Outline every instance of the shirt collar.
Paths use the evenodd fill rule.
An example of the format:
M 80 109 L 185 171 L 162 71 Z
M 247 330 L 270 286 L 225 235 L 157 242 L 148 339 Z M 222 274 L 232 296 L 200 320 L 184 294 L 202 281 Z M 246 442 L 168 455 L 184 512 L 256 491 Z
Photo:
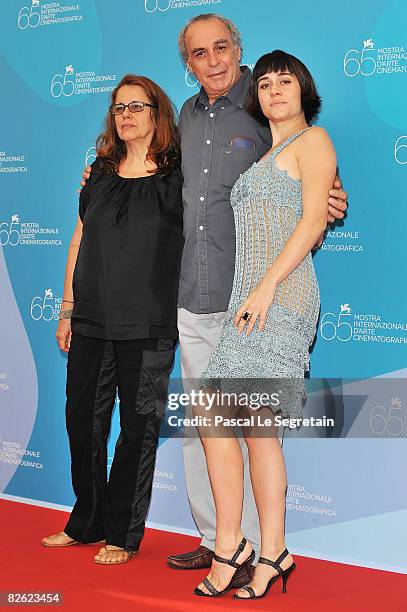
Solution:
M 223 97 L 228 99 L 233 104 L 239 108 L 243 108 L 244 103 L 247 96 L 248 91 L 252 74 L 248 66 L 240 66 L 241 76 L 228 93 Z M 198 102 L 205 106 L 208 105 L 208 97 L 206 92 L 202 86 L 191 109 L 191 114 L 196 109 Z

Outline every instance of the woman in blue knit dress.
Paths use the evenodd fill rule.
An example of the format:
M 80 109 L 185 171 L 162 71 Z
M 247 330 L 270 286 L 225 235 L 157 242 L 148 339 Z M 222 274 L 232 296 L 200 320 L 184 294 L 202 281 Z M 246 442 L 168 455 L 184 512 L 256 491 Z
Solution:
M 259 120 L 270 124 L 274 145 L 269 152 L 242 175 L 233 188 L 231 198 L 236 227 L 236 263 L 233 289 L 220 340 L 200 381 L 200 387 L 209 393 L 217 392 L 217 397 L 233 392 L 250 394 L 274 390 L 282 395 L 280 404 L 271 403 L 255 412 L 256 418 L 269 419 L 268 434 L 258 438 L 259 432 L 247 426 L 243 431 L 249 452 L 251 480 L 259 516 L 261 535 L 260 558 L 252 579 L 250 568 L 254 555 L 251 544 L 243 536 L 240 525 L 243 499 L 243 458 L 237 438 L 221 426 L 200 429 L 216 506 L 217 522 L 215 554 L 210 573 L 195 590 L 196 595 L 214 597 L 230 591 L 233 574 L 246 572 L 250 583 L 235 594 L 237 598 L 253 599 L 264 596 L 278 577 L 282 578 L 284 593 L 287 578 L 296 566 L 286 548 L 284 534 L 286 478 L 285 462 L 277 433 L 276 415 L 300 418 L 302 413 L 304 372 L 308 369 L 309 348 L 314 338 L 319 311 L 319 290 L 310 251 L 327 224 L 328 210 L 326 196 L 336 173 L 336 155 L 330 138 L 322 127 L 310 127 L 319 110 L 321 102 L 308 69 L 296 58 L 282 51 L 275 51 L 261 57 L 254 68 L 251 98 L 247 111 Z M 231 415 L 221 401 L 216 414 Z M 195 412 L 210 415 L 206 405 Z M 246 414 L 250 415 L 250 406 L 245 406 Z

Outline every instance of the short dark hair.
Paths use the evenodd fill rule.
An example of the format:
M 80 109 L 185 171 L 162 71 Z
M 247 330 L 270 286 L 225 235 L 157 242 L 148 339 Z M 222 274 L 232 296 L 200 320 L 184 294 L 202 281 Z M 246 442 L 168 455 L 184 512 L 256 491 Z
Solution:
M 270 53 L 265 54 L 257 61 L 253 71 L 253 76 L 251 85 L 246 104 L 246 111 L 260 123 L 266 125 L 268 124 L 268 120 L 263 113 L 258 98 L 258 81 L 261 77 L 270 72 L 289 72 L 297 77 L 301 90 L 301 106 L 304 113 L 307 124 L 311 125 L 318 115 L 321 107 L 321 99 L 318 94 L 314 80 L 307 67 L 296 57 L 281 50 L 275 50 Z

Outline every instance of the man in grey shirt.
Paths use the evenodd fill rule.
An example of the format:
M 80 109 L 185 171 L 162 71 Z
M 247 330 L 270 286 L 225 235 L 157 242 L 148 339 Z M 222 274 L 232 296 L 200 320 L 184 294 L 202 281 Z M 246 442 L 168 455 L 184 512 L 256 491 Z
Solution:
M 198 95 L 186 101 L 182 108 L 179 123 L 182 147 L 182 169 L 184 177 L 183 193 L 184 209 L 184 232 L 185 240 L 178 299 L 179 307 L 197 314 L 205 314 L 227 310 L 233 282 L 235 245 L 235 229 L 233 213 L 230 203 L 230 192 L 239 175 L 269 150 L 271 146 L 271 133 L 268 127 L 261 126 L 242 109 L 251 81 L 251 71 L 246 67 L 240 67 L 240 76 L 229 92 L 218 98 L 211 106 L 204 88 Z
M 223 17 L 211 14 L 203 14 L 192 19 L 179 34 L 180 53 L 188 67 L 202 85 L 200 92 L 185 102 L 181 110 L 179 127 L 181 135 L 185 242 L 180 277 L 178 322 L 180 341 L 182 373 L 185 393 L 192 390 L 194 381 L 202 374 L 219 339 L 233 284 L 235 251 L 235 225 L 230 200 L 231 189 L 237 178 L 271 148 L 271 134 L 269 129 L 261 126 L 245 112 L 244 106 L 251 82 L 251 73 L 248 67 L 240 66 L 242 49 L 239 33 L 233 23 Z M 193 551 L 168 557 L 168 564 L 175 569 L 198 569 L 210 567 L 215 546 L 216 524 L 215 506 L 207 472 L 203 448 L 198 435 L 189 435 L 184 439 L 184 459 L 187 490 L 192 513 L 202 537 L 201 547 Z M 259 527 L 249 475 L 245 473 L 245 488 L 241 530 L 259 551 Z M 338 178 L 329 196 L 329 221 L 342 217 L 346 207 L 346 197 Z M 245 472 L 248 471 L 247 451 L 243 443 L 242 448 L 245 459 Z M 240 586 L 238 578 L 234 586 Z

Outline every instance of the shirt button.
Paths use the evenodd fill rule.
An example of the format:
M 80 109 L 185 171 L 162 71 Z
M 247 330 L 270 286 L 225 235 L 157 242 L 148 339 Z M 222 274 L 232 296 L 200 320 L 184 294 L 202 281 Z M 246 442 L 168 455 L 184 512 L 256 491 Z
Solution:
M 203 171 L 204 173 L 208 173 L 208 169 L 206 167 Z
M 200 224 L 199 229 L 201 232 L 204 228 L 204 226 L 202 225 L 201 226 Z
M 201 202 L 203 202 L 205 198 L 203 197 L 205 196 L 201 196 L 200 199 Z
M 208 139 L 206 142 L 208 145 L 211 144 L 211 140 Z
M 212 118 L 214 117 L 214 113 L 212 111 L 209 116 Z

